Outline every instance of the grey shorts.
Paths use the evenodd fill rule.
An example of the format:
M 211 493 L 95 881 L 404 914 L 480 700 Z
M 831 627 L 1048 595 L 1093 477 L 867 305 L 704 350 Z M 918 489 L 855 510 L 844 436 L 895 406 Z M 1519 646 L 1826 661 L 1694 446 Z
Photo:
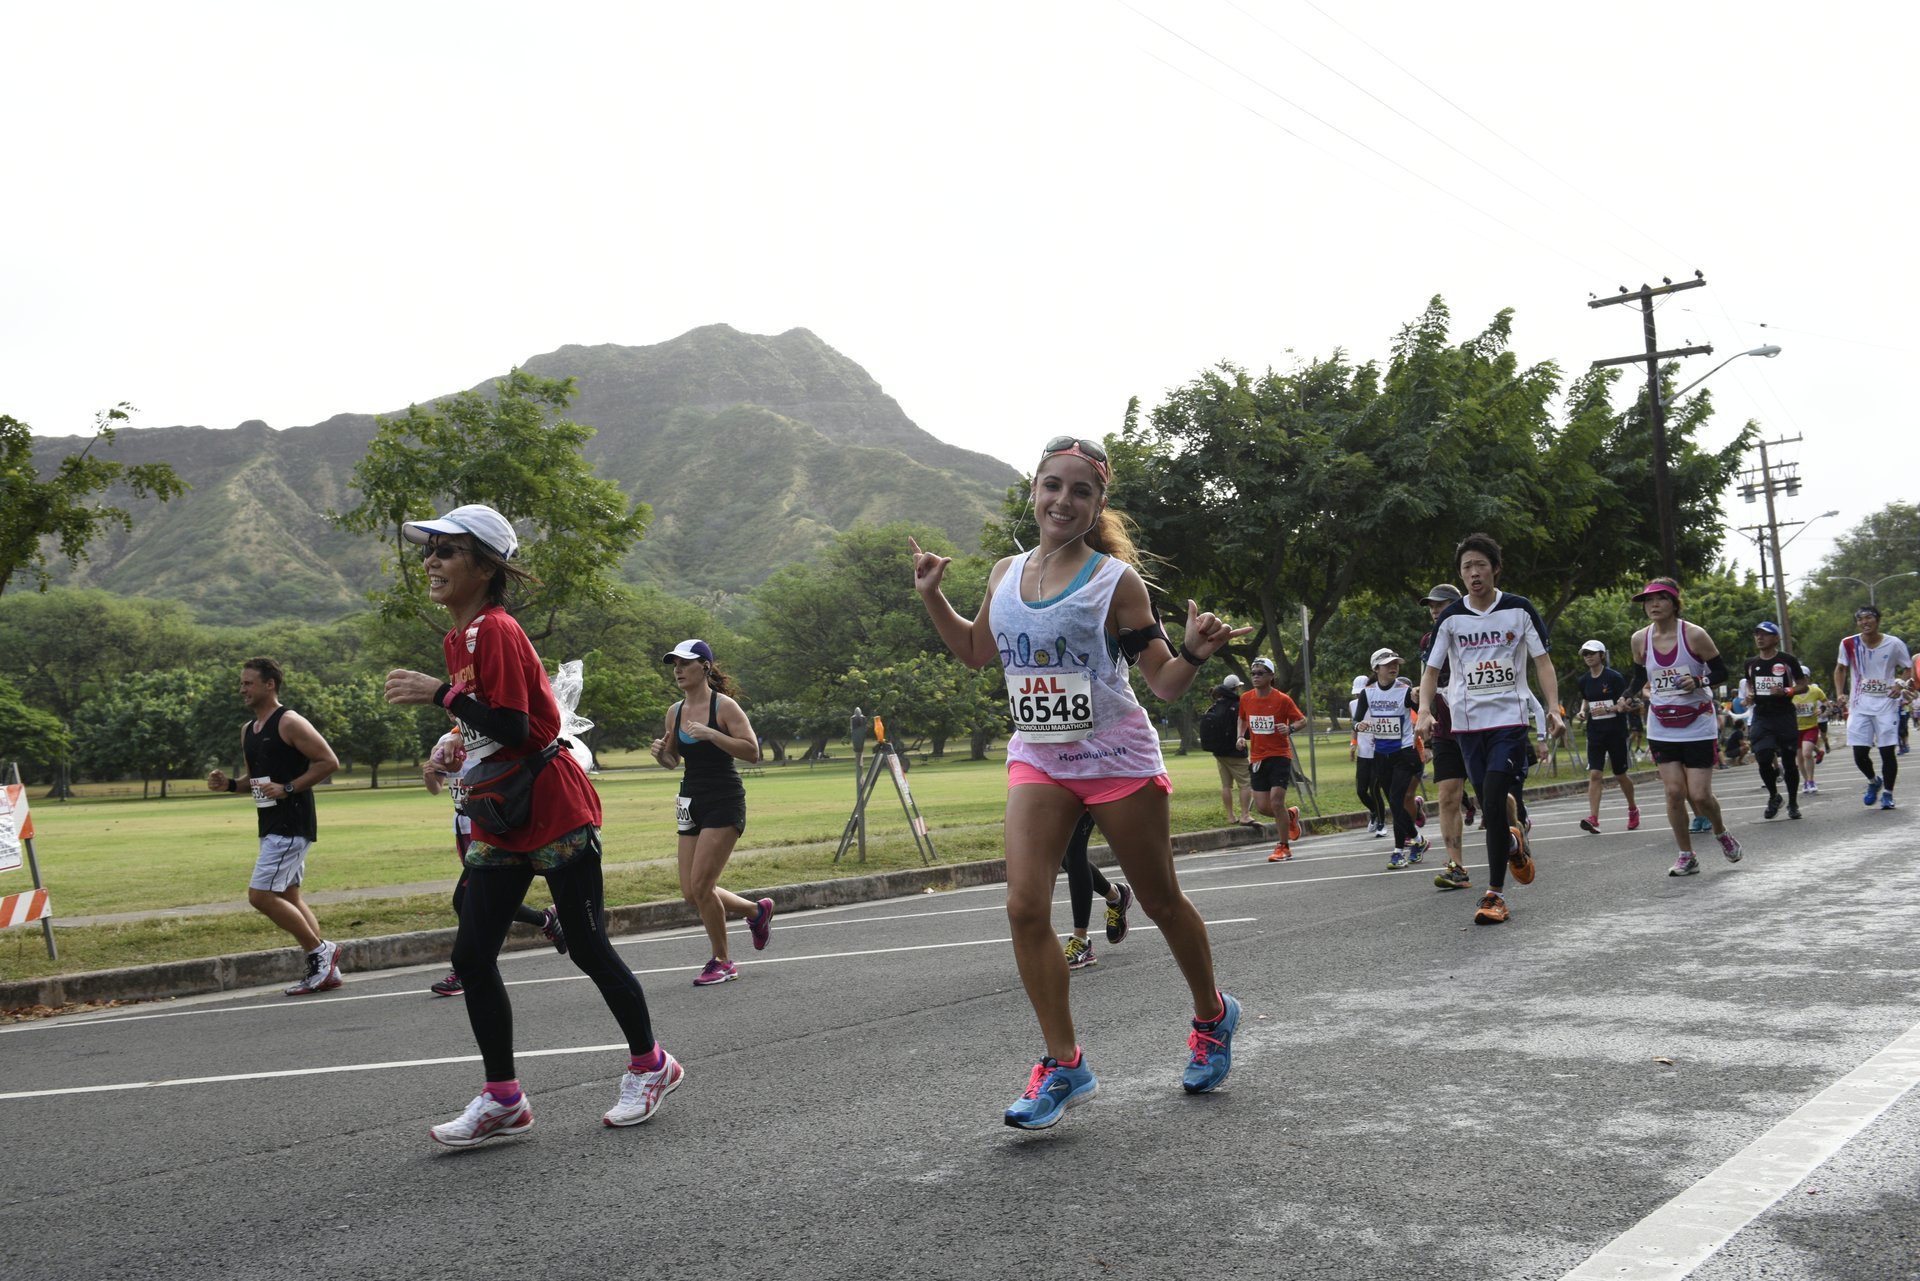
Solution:
M 1246 758 L 1237 756 L 1226 756 L 1216 755 L 1216 766 L 1222 788 L 1236 785 L 1244 790 L 1250 786 L 1250 768 Z
M 271 834 L 260 838 L 258 860 L 249 884 L 251 889 L 280 893 L 301 884 L 304 877 L 304 859 L 311 843 L 305 837 Z

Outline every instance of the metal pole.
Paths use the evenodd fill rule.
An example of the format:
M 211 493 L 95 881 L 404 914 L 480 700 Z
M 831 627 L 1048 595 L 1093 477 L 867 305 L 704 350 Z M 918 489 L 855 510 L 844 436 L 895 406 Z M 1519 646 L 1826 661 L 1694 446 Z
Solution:
M 861 766 L 866 723 L 863 711 L 857 705 L 850 716 L 850 733 L 855 754 L 853 777 L 856 790 L 856 804 L 854 818 L 856 826 L 858 845 L 858 862 L 866 862 L 866 829 L 864 813 L 865 789 L 863 785 L 863 772 Z
M 1773 570 L 1773 585 L 1781 635 L 1780 646 L 1783 651 L 1791 653 L 1791 635 L 1787 612 L 1784 567 L 1782 561 L 1774 499 L 1774 490 L 1766 441 L 1761 441 L 1759 447 Z
M 1309 774 L 1316 785 L 1309 794 L 1317 816 L 1319 812 L 1317 801 L 1317 754 L 1313 723 L 1312 669 L 1309 627 L 1310 619 L 1307 607 L 1302 603 L 1299 607 L 1302 625 L 1302 664 L 1304 673 L 1303 694 L 1307 701 L 1306 717 L 1308 737 L 1309 763 Z
M 1664 575 L 1677 578 L 1677 556 L 1674 536 L 1669 452 L 1660 389 L 1660 377 L 1653 302 L 1650 297 L 1643 300 L 1643 331 L 1647 354 L 1649 412 L 1654 451 L 1655 492 L 1660 550 Z

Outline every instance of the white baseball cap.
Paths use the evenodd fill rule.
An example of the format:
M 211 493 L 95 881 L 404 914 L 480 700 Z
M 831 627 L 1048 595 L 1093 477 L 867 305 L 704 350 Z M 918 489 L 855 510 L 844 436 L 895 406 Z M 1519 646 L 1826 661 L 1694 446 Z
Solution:
M 403 535 L 413 543 L 428 544 L 435 535 L 468 534 L 503 559 L 510 560 L 517 551 L 518 541 L 511 523 L 493 508 L 480 504 L 468 504 L 456 508 L 435 520 L 408 522 L 402 525 Z
M 1383 647 L 1373 652 L 1370 662 L 1370 667 L 1375 668 L 1387 663 L 1402 661 L 1400 656 L 1390 648 Z
M 1595 651 L 1604 655 L 1608 653 L 1607 647 L 1597 639 L 1590 639 L 1581 646 L 1580 653 L 1584 655 Z
M 1264 656 L 1253 658 L 1249 665 L 1251 669 L 1263 669 L 1272 674 L 1275 670 L 1273 660 Z

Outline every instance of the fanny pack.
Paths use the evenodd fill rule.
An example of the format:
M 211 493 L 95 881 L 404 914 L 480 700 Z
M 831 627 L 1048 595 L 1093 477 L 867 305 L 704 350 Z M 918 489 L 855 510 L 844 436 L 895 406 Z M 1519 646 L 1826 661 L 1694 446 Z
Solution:
M 566 739 L 557 739 L 531 756 L 503 760 L 493 757 L 469 764 L 461 810 L 483 830 L 499 834 L 506 834 L 529 826 L 533 819 L 534 780 L 562 750 L 570 750 L 571 744 Z
M 1651 709 L 1654 717 L 1661 726 L 1672 728 L 1678 728 L 1690 725 L 1701 716 L 1709 713 L 1713 705 L 1708 703 L 1690 705 L 1654 704 Z

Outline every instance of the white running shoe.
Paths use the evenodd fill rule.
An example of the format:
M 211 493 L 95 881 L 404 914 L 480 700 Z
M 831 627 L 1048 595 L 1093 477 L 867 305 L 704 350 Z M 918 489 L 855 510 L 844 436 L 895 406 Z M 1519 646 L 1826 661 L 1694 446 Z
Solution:
M 676 1088 L 684 1078 L 684 1069 L 674 1057 L 663 1050 L 663 1063 L 660 1069 L 650 1072 L 627 1071 L 622 1078 L 618 1103 L 603 1116 L 603 1123 L 610 1127 L 624 1127 L 643 1123 L 656 1113 L 665 1096 Z
M 513 1104 L 501 1104 L 485 1091 L 473 1099 L 459 1118 L 430 1128 L 430 1137 L 444 1146 L 459 1148 L 473 1146 L 491 1139 L 523 1134 L 533 1127 L 533 1117 L 530 1105 L 524 1095 Z
M 300 980 L 285 989 L 285 995 L 293 996 L 307 995 L 340 987 L 343 983 L 337 963 L 339 949 L 337 944 L 323 940 L 319 948 L 305 956 L 307 972 Z

